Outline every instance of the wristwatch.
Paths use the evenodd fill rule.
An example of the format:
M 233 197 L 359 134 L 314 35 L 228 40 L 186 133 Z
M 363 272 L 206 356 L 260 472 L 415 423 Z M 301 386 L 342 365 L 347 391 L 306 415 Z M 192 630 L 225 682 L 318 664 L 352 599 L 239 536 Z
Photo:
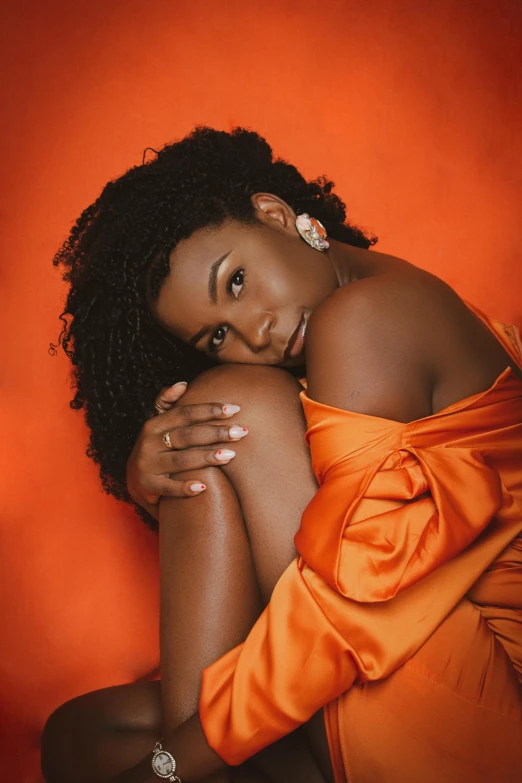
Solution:
M 176 766 L 176 762 L 172 754 L 162 748 L 161 741 L 157 741 L 153 750 L 152 765 L 152 769 L 157 776 L 163 779 L 167 780 L 171 783 L 182 783 L 181 779 L 175 774 Z

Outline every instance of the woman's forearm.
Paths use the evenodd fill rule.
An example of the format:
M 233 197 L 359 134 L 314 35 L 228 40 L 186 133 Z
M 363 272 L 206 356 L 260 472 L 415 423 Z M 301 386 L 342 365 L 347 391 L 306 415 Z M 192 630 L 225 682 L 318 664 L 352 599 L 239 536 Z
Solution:
M 159 682 L 144 682 L 104 689 L 81 696 L 60 707 L 49 719 L 42 738 L 42 772 L 47 783 L 145 783 L 158 781 L 151 768 L 152 749 L 161 735 Z M 208 747 L 196 716 L 164 739 L 164 745 L 179 761 L 180 777 L 182 765 L 199 773 L 206 768 L 213 774 L 202 779 L 206 783 L 224 783 L 230 780 L 229 770 Z M 250 769 L 234 769 L 233 780 L 243 783 L 258 783 L 266 779 Z
M 209 747 L 202 729 L 198 714 L 196 713 L 162 740 L 162 747 L 173 755 L 177 763 L 177 768 L 176 772 L 184 783 L 195 783 L 206 779 L 215 774 L 226 770 L 226 765 Z M 122 773 L 106 783 L 157 783 L 158 777 L 151 771 L 151 753 L 133 768 Z

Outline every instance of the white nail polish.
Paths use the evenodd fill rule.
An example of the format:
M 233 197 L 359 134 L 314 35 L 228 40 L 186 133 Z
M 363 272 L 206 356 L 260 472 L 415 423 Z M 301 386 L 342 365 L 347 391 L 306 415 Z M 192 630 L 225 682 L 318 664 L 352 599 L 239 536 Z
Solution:
M 205 485 L 201 483 L 195 483 L 190 485 L 190 489 L 194 492 L 200 492 L 206 489 Z
M 248 430 L 246 428 L 238 426 L 232 426 L 229 430 L 229 435 L 231 438 L 236 440 L 244 437 L 248 434 Z
M 235 414 L 240 411 L 240 406 L 228 404 L 227 404 L 222 407 L 223 414 L 224 413 L 227 415 L 231 415 Z
M 222 449 L 215 453 L 215 458 L 221 461 L 227 461 L 231 459 L 236 456 L 235 452 L 229 449 Z

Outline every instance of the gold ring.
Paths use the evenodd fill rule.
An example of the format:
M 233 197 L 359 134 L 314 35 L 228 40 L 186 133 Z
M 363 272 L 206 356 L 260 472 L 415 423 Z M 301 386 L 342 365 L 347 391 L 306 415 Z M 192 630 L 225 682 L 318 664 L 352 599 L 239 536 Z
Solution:
M 154 406 L 158 414 L 161 414 L 165 412 L 165 411 L 158 403 L 154 403 Z
M 170 436 L 170 432 L 167 431 L 163 436 L 163 441 L 165 445 L 168 449 L 174 449 L 174 447 L 171 442 Z

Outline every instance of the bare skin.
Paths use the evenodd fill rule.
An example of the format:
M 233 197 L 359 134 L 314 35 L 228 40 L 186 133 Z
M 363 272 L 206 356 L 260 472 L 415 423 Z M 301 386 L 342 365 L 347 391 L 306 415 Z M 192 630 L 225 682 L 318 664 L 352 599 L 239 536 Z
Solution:
M 493 336 L 445 284 L 404 261 L 332 242 L 327 260 L 306 246 L 294 235 L 292 210 L 277 198 L 258 193 L 256 200 L 261 234 L 234 223 L 196 234 L 180 243 L 173 253 L 172 271 L 157 302 L 150 305 L 164 328 L 208 351 L 219 349 L 219 362 L 297 367 L 304 362 L 304 353 L 288 355 L 301 317 L 306 323 L 306 365 L 310 397 L 337 407 L 400 421 L 414 421 L 489 387 L 509 363 L 509 358 Z M 176 756 L 184 781 L 198 780 L 224 769 L 221 761 L 207 745 L 195 708 L 201 668 L 247 632 L 256 614 L 252 583 L 252 570 L 265 600 L 293 553 L 290 543 L 299 523 L 300 512 L 315 490 L 307 455 L 301 458 L 303 422 L 299 432 L 301 447 L 291 438 L 297 427 L 286 420 L 270 430 L 277 409 L 296 397 L 295 392 L 279 393 L 276 404 L 256 421 L 252 399 L 266 384 L 251 383 L 244 401 L 230 395 L 239 383 L 223 387 L 223 397 L 241 405 L 241 423 L 250 433 L 233 447 L 237 454 L 224 468 L 208 467 L 211 449 L 193 448 L 191 472 L 168 479 L 162 433 L 175 430 L 175 411 L 163 413 L 149 426 L 131 460 L 131 492 L 136 499 L 146 494 L 151 508 L 156 496 L 169 494 L 179 499 L 161 502 L 160 519 L 164 563 L 169 563 L 181 539 L 204 560 L 204 540 L 199 529 L 187 534 L 182 519 L 189 524 L 192 513 L 210 532 L 215 521 L 212 497 L 223 510 L 222 519 L 235 520 L 235 534 L 230 533 L 227 551 L 236 551 L 241 568 L 229 571 L 224 557 L 207 582 L 203 573 L 202 593 L 212 594 L 214 577 L 223 593 L 222 618 L 228 617 L 230 595 L 241 596 L 246 603 L 237 616 L 238 627 L 221 637 L 213 615 L 213 633 L 205 637 L 203 604 L 175 601 L 183 591 L 183 574 L 178 585 L 162 568 L 162 616 L 166 633 L 162 639 L 163 715 L 168 719 L 166 746 Z M 197 617 L 202 641 L 190 675 L 189 657 L 198 646 L 186 648 L 175 666 L 171 631 L 185 615 L 187 624 Z M 139 783 L 150 779 L 150 754 L 142 763 L 112 779 L 106 769 L 94 780 Z M 331 772 L 323 762 L 324 728 L 318 722 L 307 734 L 325 777 Z M 197 424 L 195 437 L 181 436 L 178 447 L 215 444 L 207 424 Z M 209 297 L 208 277 L 214 263 L 223 257 L 217 277 L 218 298 Z M 48 780 L 66 781 L 65 763 L 57 761 Z M 206 472 L 223 471 L 230 483 L 218 489 Z M 209 485 L 196 499 L 179 500 L 194 494 L 190 487 L 198 481 Z M 285 487 L 273 509 L 267 507 L 283 477 Z M 178 729 L 174 728 L 193 706 L 195 714 Z M 49 756 L 58 751 L 50 729 Z M 179 683 L 186 676 L 187 693 L 181 697 Z M 172 452 L 168 474 L 178 473 Z M 239 557 L 246 530 L 250 544 Z M 209 400 L 208 386 L 197 402 Z M 246 266 L 247 289 L 239 271 Z M 212 398 L 220 399 L 212 382 Z M 289 490 L 295 479 L 296 495 Z M 187 511 L 177 512 L 185 502 Z M 238 498 L 243 517 L 238 514 Z

